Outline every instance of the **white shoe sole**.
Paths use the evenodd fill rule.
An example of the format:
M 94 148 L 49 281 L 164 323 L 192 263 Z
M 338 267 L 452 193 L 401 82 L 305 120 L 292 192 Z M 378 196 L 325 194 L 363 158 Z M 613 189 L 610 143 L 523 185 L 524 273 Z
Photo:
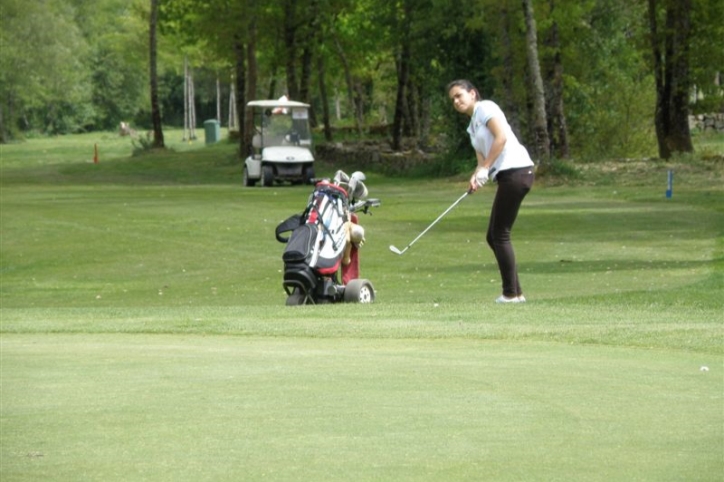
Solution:
M 519 297 L 508 298 L 502 295 L 496 299 L 495 302 L 498 303 L 520 303 L 521 301 Z

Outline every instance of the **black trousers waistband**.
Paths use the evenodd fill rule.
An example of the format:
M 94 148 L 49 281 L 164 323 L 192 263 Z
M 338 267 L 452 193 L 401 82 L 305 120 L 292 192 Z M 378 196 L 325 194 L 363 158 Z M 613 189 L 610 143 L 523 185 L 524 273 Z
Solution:
M 533 170 L 535 166 L 524 166 L 526 167 L 514 168 L 506 169 L 498 172 L 496 176 L 496 180 L 500 179 L 501 177 L 505 178 L 514 175 L 514 174 L 524 170 Z

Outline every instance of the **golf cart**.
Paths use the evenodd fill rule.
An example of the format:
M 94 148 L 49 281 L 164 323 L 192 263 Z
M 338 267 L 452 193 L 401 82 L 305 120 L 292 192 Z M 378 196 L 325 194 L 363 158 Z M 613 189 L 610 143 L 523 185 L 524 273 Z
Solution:
M 309 124 L 309 104 L 283 99 L 278 100 L 260 100 L 248 102 L 247 108 L 251 110 L 253 121 L 252 154 L 245 160 L 243 172 L 243 186 L 254 186 L 258 180 L 262 186 L 269 187 L 276 182 L 289 181 L 296 184 L 305 183 L 311 184 L 314 177 L 314 157 L 312 151 L 312 139 Z

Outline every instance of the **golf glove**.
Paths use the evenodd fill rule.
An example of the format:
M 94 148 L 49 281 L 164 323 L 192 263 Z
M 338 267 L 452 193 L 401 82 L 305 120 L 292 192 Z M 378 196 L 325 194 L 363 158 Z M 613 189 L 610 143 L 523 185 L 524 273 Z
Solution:
M 482 187 L 482 186 L 486 184 L 489 179 L 489 172 L 488 168 L 482 168 L 478 169 L 475 175 L 475 179 L 478 185 Z

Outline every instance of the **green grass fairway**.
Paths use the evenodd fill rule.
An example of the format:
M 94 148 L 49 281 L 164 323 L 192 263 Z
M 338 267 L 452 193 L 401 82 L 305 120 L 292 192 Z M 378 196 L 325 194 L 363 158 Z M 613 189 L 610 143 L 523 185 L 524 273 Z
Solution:
M 690 353 L 542 343 L 453 340 L 384 340 L 162 335 L 16 335 L 3 337 L 3 480 L 389 480 L 400 481 L 427 480 L 664 480 L 711 481 L 721 473 L 721 368 L 700 372 L 700 363 L 717 362 L 716 357 Z
M 483 237 L 493 189 L 487 187 L 464 201 L 402 257 L 389 252 L 388 245 L 405 246 L 465 190 L 464 178 L 405 180 L 368 173 L 369 194 L 383 205 L 361 220 L 368 238 L 361 252 L 362 273 L 377 289 L 377 303 L 286 307 L 282 285 L 282 245 L 273 238 L 276 224 L 304 208 L 311 187 L 243 188 L 234 145 L 177 144 L 175 151 L 128 158 L 131 142 L 111 134 L 96 134 L 2 146 L 0 177 L 0 481 L 169 481 L 707 481 L 720 480 L 724 470 L 724 172 L 721 156 L 590 166 L 576 183 L 540 181 L 525 203 L 513 234 L 527 304 L 496 306 L 501 280 Z M 668 169 L 676 171 L 673 199 L 664 198 Z M 318 165 L 318 175 L 331 176 L 337 166 L 356 171 L 357 166 Z M 100 141 L 108 156 L 92 164 L 92 147 Z M 166 139 L 181 138 L 181 132 L 170 131 Z M 707 138 L 709 151 L 720 145 Z

